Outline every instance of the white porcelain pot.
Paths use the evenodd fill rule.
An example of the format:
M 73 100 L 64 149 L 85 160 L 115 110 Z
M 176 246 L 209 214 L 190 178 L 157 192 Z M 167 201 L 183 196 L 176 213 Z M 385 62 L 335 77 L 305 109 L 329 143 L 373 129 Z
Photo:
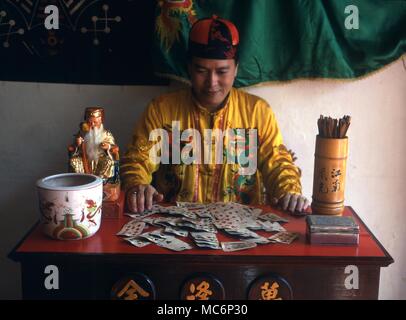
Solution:
M 55 239 L 68 240 L 84 239 L 94 235 L 99 229 L 101 222 L 101 216 L 103 192 L 103 182 L 101 178 L 93 175 L 74 173 L 65 173 L 46 177 L 37 181 L 37 188 L 38 190 L 42 229 L 45 234 Z

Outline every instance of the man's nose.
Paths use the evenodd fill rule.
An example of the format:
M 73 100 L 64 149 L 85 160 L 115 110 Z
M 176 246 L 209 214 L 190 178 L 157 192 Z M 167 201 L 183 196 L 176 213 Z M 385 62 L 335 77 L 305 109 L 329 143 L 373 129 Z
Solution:
M 218 81 L 218 77 L 215 72 L 212 72 L 208 74 L 207 83 L 209 87 L 213 87 L 217 85 Z

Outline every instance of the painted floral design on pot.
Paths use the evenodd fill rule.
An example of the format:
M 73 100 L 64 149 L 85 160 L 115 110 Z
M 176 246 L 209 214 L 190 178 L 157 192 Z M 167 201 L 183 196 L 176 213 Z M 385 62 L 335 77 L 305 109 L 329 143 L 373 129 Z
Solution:
M 37 185 L 41 217 L 40 222 L 44 233 L 49 236 L 55 239 L 66 240 L 74 240 L 87 238 L 95 234 L 99 229 L 101 222 L 101 214 L 103 191 L 103 182 L 101 178 L 94 175 L 73 173 L 68 173 L 50 176 L 37 181 Z

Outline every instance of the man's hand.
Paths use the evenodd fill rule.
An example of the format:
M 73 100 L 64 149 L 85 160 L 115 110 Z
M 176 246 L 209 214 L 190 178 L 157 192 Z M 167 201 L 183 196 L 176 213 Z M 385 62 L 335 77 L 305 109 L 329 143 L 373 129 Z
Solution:
M 130 212 L 138 212 L 140 213 L 144 211 L 144 209 L 150 210 L 154 201 L 159 202 L 163 200 L 163 195 L 156 190 L 153 186 L 146 184 L 141 184 L 143 185 L 138 185 L 128 190 L 126 195 L 127 201 L 127 205 Z
M 310 203 L 308 199 L 302 195 L 296 194 L 287 193 L 287 194 L 278 200 L 274 198 L 273 204 L 276 205 L 280 205 L 283 210 L 288 210 L 292 213 L 301 213 L 307 209 L 309 207 Z

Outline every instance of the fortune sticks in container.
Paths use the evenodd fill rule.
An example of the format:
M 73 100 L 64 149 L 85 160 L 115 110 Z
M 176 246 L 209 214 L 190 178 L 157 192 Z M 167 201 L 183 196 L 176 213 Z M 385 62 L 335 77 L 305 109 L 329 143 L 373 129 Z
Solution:
M 325 117 L 321 114 L 317 123 L 319 132 L 319 136 L 323 138 L 331 138 L 340 139 L 345 137 L 351 121 L 351 117 L 347 115 L 342 118 L 338 119 L 333 119 L 330 117 Z

